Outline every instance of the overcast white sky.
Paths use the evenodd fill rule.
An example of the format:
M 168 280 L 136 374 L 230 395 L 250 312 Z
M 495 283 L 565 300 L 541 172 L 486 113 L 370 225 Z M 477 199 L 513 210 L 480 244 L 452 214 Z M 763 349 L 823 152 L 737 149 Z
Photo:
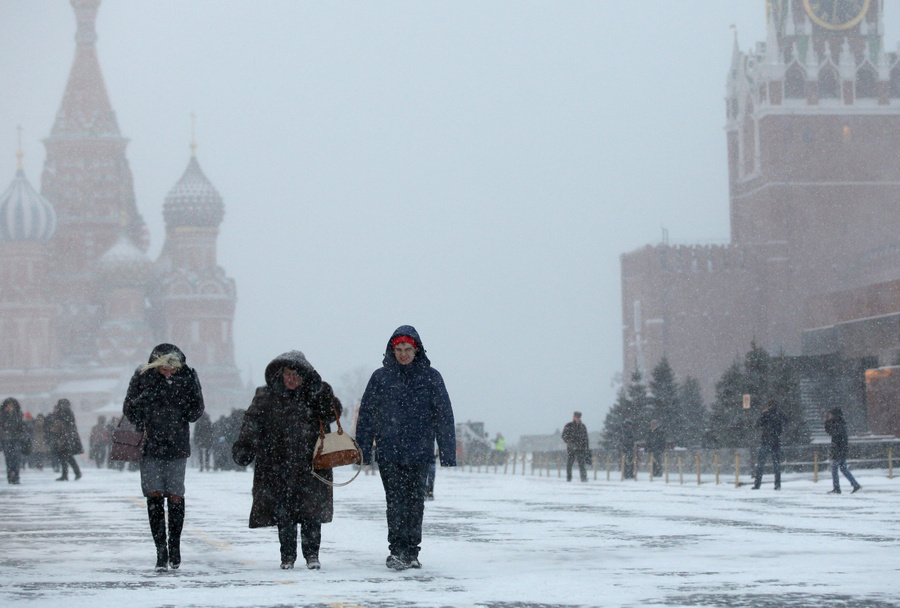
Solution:
M 303 350 L 325 379 L 337 384 L 345 373 L 379 366 L 387 337 L 401 323 L 417 326 L 434 366 L 444 374 L 458 420 L 482 420 L 492 437 L 554 432 L 581 409 L 589 430 L 598 430 L 616 394 L 612 379 L 622 368 L 619 254 L 658 241 L 665 226 L 673 243 L 725 242 L 729 235 L 723 98 L 735 27 L 742 50 L 765 39 L 765 0 L 656 0 L 568 2 L 553 1 L 331 2 L 207 0 L 103 1 L 98 18 L 98 51 L 110 98 L 128 146 L 138 205 L 151 231 L 153 258 L 163 243 L 162 202 L 187 165 L 194 111 L 199 164 L 223 196 L 227 211 L 219 239 L 219 262 L 238 283 L 235 335 L 237 363 L 258 384 L 270 358 L 292 348 Z M 0 0 L 0 190 L 15 175 L 16 125 L 23 125 L 26 175 L 39 188 L 44 149 L 74 55 L 75 14 L 66 0 Z M 895 50 L 900 32 L 900 6 L 886 3 L 886 45 Z

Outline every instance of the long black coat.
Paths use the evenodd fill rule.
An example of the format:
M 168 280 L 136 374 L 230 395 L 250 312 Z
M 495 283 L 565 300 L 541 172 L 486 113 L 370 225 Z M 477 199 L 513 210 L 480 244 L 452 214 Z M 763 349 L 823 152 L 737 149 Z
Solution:
M 82 454 L 84 450 L 77 428 L 74 415 L 67 400 L 60 400 L 48 418 L 50 429 L 51 445 L 56 454 L 63 456 L 70 455 Z
M 761 434 L 760 441 L 762 446 L 776 449 L 780 448 L 780 436 L 782 432 L 784 418 L 776 408 L 771 407 L 764 410 L 757 421 L 756 425 L 760 430 Z
M 285 508 L 294 522 L 306 520 L 327 523 L 333 519 L 333 493 L 331 487 L 312 476 L 312 463 L 314 447 L 319 434 L 320 417 L 326 434 L 330 429 L 330 425 L 341 412 L 341 406 L 330 385 L 323 381 L 301 352 L 292 351 L 275 358 L 267 367 L 265 373 L 266 385 L 258 388 L 250 406 L 244 415 L 239 437 L 232 447 L 233 460 L 240 466 L 246 466 L 255 460 L 253 487 L 253 501 L 248 526 L 252 528 L 277 525 L 276 510 Z M 301 385 L 292 392 L 283 385 L 282 371 L 286 366 L 301 375 Z M 331 481 L 331 470 L 316 472 Z
M 161 344 L 154 348 L 149 360 L 151 362 L 161 355 L 174 352 L 179 355 L 184 365 L 168 379 L 156 369 L 149 369 L 143 372 L 138 367 L 131 379 L 123 405 L 123 412 L 127 419 L 135 425 L 136 430 L 146 432 L 143 455 L 150 458 L 173 460 L 191 456 L 189 423 L 197 421 L 204 411 L 202 391 L 196 372 L 185 364 L 184 354 L 175 345 Z
M 11 398 L 4 401 L 0 409 L 0 450 L 9 451 L 10 453 L 22 451 L 27 441 L 27 431 L 20 405 L 17 400 Z M 8 404 L 13 406 L 11 411 L 7 412 L 7 406 Z

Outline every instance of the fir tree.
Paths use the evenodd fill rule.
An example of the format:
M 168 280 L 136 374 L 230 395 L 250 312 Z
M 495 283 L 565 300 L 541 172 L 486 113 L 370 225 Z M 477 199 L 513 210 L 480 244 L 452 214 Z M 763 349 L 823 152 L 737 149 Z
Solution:
M 649 408 L 648 419 L 657 419 L 669 441 L 682 434 L 681 423 L 679 416 L 678 389 L 673 371 L 665 356 L 651 372 L 651 379 L 649 385 Z
M 671 438 L 678 447 L 697 447 L 701 445 L 709 414 L 707 409 L 703 402 L 701 389 L 698 379 L 689 376 L 678 386 L 678 410 L 675 418 L 678 431 L 673 431 Z

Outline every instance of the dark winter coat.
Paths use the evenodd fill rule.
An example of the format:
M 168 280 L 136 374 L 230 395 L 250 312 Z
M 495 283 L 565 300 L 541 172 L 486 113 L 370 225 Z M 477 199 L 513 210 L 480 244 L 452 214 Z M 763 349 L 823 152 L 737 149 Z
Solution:
M 123 414 L 138 430 L 146 433 L 143 456 L 166 461 L 190 457 L 190 423 L 196 421 L 204 412 L 204 403 L 201 386 L 195 370 L 187 366 L 184 353 L 172 344 L 161 344 L 153 349 L 148 362 L 152 362 L 164 354 L 173 353 L 179 355 L 183 366 L 167 379 L 158 369 L 152 368 L 142 372 L 139 367 L 132 376 L 123 405 Z
M 27 431 L 22 411 L 20 405 L 16 399 L 12 398 L 7 398 L 0 407 L 0 450 L 12 452 L 21 453 L 25 447 L 27 440 Z M 12 411 L 7 412 L 7 405 L 13 405 Z
M 373 444 L 377 450 L 376 461 L 402 464 L 431 463 L 434 458 L 434 443 L 437 442 L 441 466 L 456 466 L 456 443 L 454 418 L 449 397 L 440 373 L 432 367 L 418 334 L 413 326 L 400 326 L 388 341 L 382 366 L 371 375 L 361 401 L 356 429 L 357 439 L 366 463 L 372 462 Z M 416 340 L 417 350 L 414 360 L 407 365 L 402 365 L 396 360 L 391 343 L 397 336 L 408 336 Z
M 56 454 L 63 456 L 82 454 L 84 450 L 76 425 L 75 418 L 67 399 L 60 399 L 48 419 L 50 428 L 51 446 Z
M 847 460 L 849 452 L 849 443 L 848 434 L 845 421 L 840 408 L 835 408 L 831 411 L 832 417 L 824 422 L 825 431 L 831 436 L 831 458 L 836 461 Z
M 323 381 L 301 352 L 291 351 L 274 359 L 265 370 L 266 385 L 258 388 L 250 406 L 244 415 L 240 433 L 232 448 L 233 459 L 239 466 L 246 466 L 255 460 L 252 496 L 253 500 L 249 521 L 251 528 L 277 525 L 276 513 L 277 507 L 286 507 L 294 522 L 308 520 L 329 523 L 333 516 L 333 488 L 312 476 L 312 463 L 314 447 L 319 434 L 321 418 L 326 434 L 342 409 L 329 384 Z M 301 375 L 300 387 L 288 391 L 283 382 L 282 371 L 286 366 Z M 331 470 L 316 472 L 331 481 Z
M 776 407 L 770 407 L 763 411 L 760 417 L 757 421 L 756 425 L 761 431 L 760 445 L 771 448 L 780 448 L 780 436 L 782 432 L 783 424 L 783 417 Z
M 588 433 L 586 427 L 582 422 L 573 420 L 564 426 L 561 436 L 567 447 L 567 451 L 571 452 L 589 450 L 589 442 Z
M 212 422 L 208 414 L 204 413 L 196 422 L 194 428 L 194 442 L 197 447 L 203 449 L 209 449 L 213 447 L 216 441 Z

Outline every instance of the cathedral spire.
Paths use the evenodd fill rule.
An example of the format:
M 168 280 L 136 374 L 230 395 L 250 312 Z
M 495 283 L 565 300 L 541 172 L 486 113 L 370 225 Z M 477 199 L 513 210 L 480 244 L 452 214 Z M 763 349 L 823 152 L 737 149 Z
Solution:
M 75 36 L 76 52 L 60 108 L 50 136 L 80 134 L 86 134 L 106 136 L 119 136 L 120 132 L 107 93 L 96 52 L 97 37 L 95 24 L 100 0 L 70 0 L 76 15 L 77 31 Z

